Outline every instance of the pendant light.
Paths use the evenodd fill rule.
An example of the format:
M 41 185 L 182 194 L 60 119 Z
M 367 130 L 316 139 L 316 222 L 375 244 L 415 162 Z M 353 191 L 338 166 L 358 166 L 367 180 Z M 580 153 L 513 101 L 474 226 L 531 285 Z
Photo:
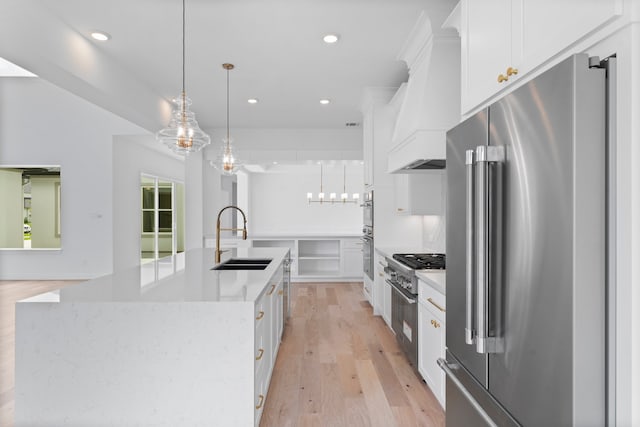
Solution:
M 190 111 L 191 101 L 186 95 L 185 84 L 185 15 L 185 0 L 182 3 L 182 91 L 180 95 L 172 100 L 173 107 L 170 121 L 167 127 L 162 129 L 156 133 L 156 139 L 164 144 L 175 153 L 187 155 L 190 153 L 198 151 L 210 143 L 210 138 L 205 132 L 201 130 L 195 118 L 195 113 Z
M 231 136 L 230 135 L 230 106 L 230 95 L 229 72 L 236 67 L 230 63 L 225 63 L 221 66 L 227 71 L 227 78 L 226 119 L 226 135 L 223 139 L 223 144 L 215 160 L 209 163 L 225 175 L 232 175 L 236 173 L 240 167 L 240 163 L 234 153 Z
M 329 194 L 329 201 L 325 200 L 325 194 L 323 190 L 323 170 L 322 163 L 320 163 L 320 191 L 318 194 L 318 199 L 316 200 L 313 199 L 313 194 L 310 192 L 307 193 L 307 200 L 309 204 L 314 203 L 332 203 L 330 204 L 339 203 L 359 203 L 359 193 L 353 193 L 352 198 L 354 199 L 350 200 L 348 199 L 348 195 L 346 191 L 346 166 L 343 166 L 343 192 L 339 201 L 336 198 L 336 193 L 333 192 Z

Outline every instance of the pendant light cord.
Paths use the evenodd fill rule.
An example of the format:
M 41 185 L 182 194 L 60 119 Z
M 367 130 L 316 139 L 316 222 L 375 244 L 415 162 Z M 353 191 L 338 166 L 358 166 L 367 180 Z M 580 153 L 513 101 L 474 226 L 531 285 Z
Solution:
M 343 165 L 343 193 L 346 193 L 346 165 Z
M 228 147 L 230 143 L 229 120 L 229 68 L 227 68 L 227 117 L 227 145 Z
M 185 0 L 183 0 L 182 3 L 182 92 L 185 93 L 185 31 L 186 21 L 185 4 Z

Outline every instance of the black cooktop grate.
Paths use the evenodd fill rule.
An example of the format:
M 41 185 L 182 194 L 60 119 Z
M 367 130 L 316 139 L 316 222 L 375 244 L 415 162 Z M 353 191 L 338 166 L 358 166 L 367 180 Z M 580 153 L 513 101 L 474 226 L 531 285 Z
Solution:
M 445 269 L 445 254 L 433 253 L 429 253 L 425 254 L 393 254 L 394 259 L 411 268 L 418 269 Z

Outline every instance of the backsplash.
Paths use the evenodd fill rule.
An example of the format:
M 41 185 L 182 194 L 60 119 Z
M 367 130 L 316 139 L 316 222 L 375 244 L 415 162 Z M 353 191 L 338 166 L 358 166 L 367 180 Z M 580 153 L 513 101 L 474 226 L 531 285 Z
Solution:
M 423 235 L 422 237 L 423 247 L 438 252 L 445 253 L 446 239 L 446 221 L 444 216 L 429 215 L 429 216 L 422 216 L 422 231 Z

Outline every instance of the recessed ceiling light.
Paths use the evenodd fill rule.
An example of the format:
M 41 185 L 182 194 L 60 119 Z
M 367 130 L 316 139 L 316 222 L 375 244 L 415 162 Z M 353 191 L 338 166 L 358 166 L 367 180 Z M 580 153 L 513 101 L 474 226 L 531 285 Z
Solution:
M 259 100 L 255 98 L 251 98 L 246 101 L 250 104 L 256 104 L 260 101 Z
M 320 102 L 320 104 L 325 105 L 329 104 L 331 101 L 328 99 L 322 99 L 318 102 Z
M 332 44 L 337 42 L 339 40 L 339 36 L 335 34 L 328 34 L 323 37 L 323 41 L 328 44 Z
M 101 41 L 107 41 L 111 39 L 111 37 L 108 33 L 100 31 L 92 31 L 91 33 L 91 37 L 96 40 Z

